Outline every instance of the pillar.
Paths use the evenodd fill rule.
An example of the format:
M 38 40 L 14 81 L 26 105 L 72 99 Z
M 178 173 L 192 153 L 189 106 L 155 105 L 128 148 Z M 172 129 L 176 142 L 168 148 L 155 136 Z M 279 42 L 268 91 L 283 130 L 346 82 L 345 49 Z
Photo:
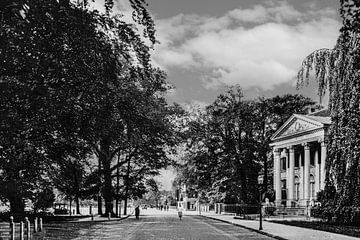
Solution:
M 277 205 L 280 205 L 281 201 L 281 178 L 280 161 L 280 151 L 279 149 L 275 149 L 274 152 L 274 187 L 276 194 L 276 201 Z
M 324 140 L 321 144 L 321 157 L 320 174 L 320 188 L 322 191 L 325 187 L 325 169 L 327 154 L 327 144 Z
M 317 146 L 314 157 L 315 165 L 315 194 L 314 198 L 316 198 L 316 194 L 320 191 L 320 172 L 319 155 L 319 150 Z
M 288 197 L 290 204 L 287 205 L 292 206 L 292 202 L 294 199 L 294 173 L 295 155 L 295 151 L 293 146 L 292 145 L 289 149 L 289 166 L 288 171 L 289 169 L 288 180 Z
M 307 201 L 309 200 L 310 196 L 310 147 L 308 143 L 307 143 L 305 144 L 304 145 L 304 183 L 304 200 Z

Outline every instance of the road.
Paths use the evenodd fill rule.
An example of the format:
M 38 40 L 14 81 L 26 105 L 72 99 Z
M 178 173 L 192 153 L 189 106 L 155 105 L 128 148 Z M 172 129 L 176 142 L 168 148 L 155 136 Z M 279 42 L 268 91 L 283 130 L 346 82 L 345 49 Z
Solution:
M 45 239 L 112 239 L 135 240 L 225 240 L 252 239 L 262 240 L 273 239 L 255 232 L 225 223 L 200 216 L 184 214 L 183 220 L 180 221 L 175 211 L 163 212 L 155 210 L 146 210 L 141 213 L 140 219 L 136 220 L 134 217 L 121 221 L 100 222 L 96 223 L 86 222 L 73 223 L 51 224 L 46 226 L 46 235 Z

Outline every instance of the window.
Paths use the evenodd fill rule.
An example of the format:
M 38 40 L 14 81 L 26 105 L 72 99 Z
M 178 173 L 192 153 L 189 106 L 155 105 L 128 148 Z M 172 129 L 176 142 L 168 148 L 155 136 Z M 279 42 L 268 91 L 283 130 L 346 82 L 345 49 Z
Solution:
M 311 148 L 310 153 L 310 165 L 314 166 L 315 164 L 315 158 L 317 149 L 314 147 L 315 148 Z
M 295 153 L 295 164 L 294 162 L 295 167 L 299 168 L 297 167 L 299 167 L 300 158 L 300 154 L 299 153 Z
M 305 163 L 304 159 L 305 161 L 304 155 L 304 151 L 301 151 L 301 155 L 300 153 L 301 157 L 301 166 L 304 166 L 304 161 Z
M 281 163 L 281 170 L 286 170 L 286 157 L 284 157 L 280 159 Z
M 300 184 L 299 177 L 295 176 L 294 181 L 295 185 L 294 192 L 295 190 L 294 198 L 295 196 L 295 200 L 299 200 L 300 198 Z
M 315 198 L 315 179 L 313 175 L 311 173 L 310 178 L 310 198 Z
M 287 198 L 287 193 L 286 184 L 286 180 L 282 180 L 281 183 L 281 199 L 284 200 L 288 199 Z M 286 202 L 285 200 L 285 205 L 286 203 Z

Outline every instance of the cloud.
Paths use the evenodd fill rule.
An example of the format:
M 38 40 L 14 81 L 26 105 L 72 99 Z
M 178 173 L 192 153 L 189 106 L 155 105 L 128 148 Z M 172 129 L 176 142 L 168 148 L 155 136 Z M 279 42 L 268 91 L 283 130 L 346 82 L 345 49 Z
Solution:
M 161 43 L 154 53 L 153 58 L 156 63 L 166 69 L 171 67 L 194 70 L 201 73 L 200 80 L 206 88 L 217 88 L 224 85 L 240 84 L 243 88 L 258 87 L 265 89 L 271 89 L 274 85 L 286 82 L 294 78 L 305 56 L 317 49 L 325 47 L 332 48 L 337 38 L 340 24 L 336 17 L 336 12 L 330 9 L 310 9 L 306 12 L 300 12 L 283 0 L 250 7 L 234 9 L 223 16 L 219 17 L 180 14 L 171 18 L 156 20 L 159 39 Z

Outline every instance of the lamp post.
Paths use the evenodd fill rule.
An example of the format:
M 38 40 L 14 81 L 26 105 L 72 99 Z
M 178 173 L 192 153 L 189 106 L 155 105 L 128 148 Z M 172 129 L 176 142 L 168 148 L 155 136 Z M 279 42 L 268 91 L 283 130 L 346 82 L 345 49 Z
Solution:
M 262 190 L 263 178 L 259 176 L 258 178 L 259 194 L 259 215 L 260 213 L 259 220 L 259 230 L 263 230 L 262 223 Z

